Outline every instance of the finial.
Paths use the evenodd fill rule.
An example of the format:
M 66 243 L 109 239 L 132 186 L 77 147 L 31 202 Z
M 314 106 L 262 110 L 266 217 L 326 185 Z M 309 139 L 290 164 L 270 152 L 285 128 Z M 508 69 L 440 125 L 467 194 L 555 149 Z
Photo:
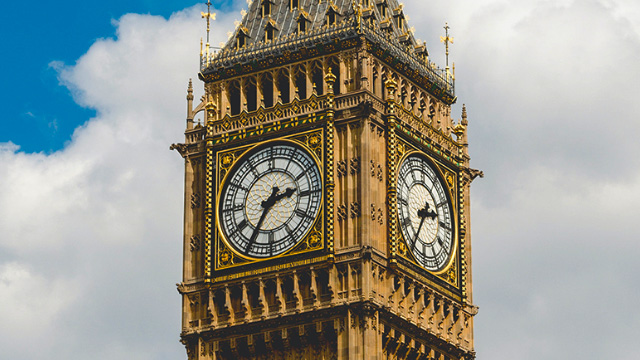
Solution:
M 444 26 L 445 31 L 445 35 L 444 37 L 440 37 L 441 42 L 445 43 L 446 53 L 446 67 L 448 73 L 449 67 L 448 57 L 449 55 L 449 43 L 453 44 L 453 37 L 449 37 L 449 32 L 450 26 L 449 28 L 448 23 L 445 23 L 445 28 Z
M 207 125 L 215 120 L 216 110 L 216 106 L 210 100 L 206 105 L 205 107 L 206 111 L 206 123 Z
M 468 124 L 467 115 L 467 111 L 466 106 L 467 105 L 463 104 L 462 111 L 462 118 L 461 123 L 463 126 L 467 126 Z
M 387 102 L 389 110 L 389 113 L 395 113 L 395 93 L 397 88 L 397 84 L 393 79 L 389 79 L 385 82 L 385 86 L 386 88 L 388 93 Z
M 193 100 L 193 91 L 192 80 L 190 77 L 187 92 L 188 92 L 187 99 L 189 100 Z
M 334 92 L 334 88 L 333 87 L 337 78 L 332 72 L 332 68 L 330 67 L 328 67 L 328 71 L 324 78 L 328 86 L 328 91 L 329 93 L 333 93 Z
M 357 26 L 358 33 L 362 33 L 362 16 L 363 14 L 362 5 L 359 1 L 356 6 L 356 10 Z M 354 0 L 354 2 L 355 4 L 355 0 Z
M 216 13 L 211 13 L 210 9 L 211 5 L 212 5 L 210 0 L 206 3 L 208 9 L 207 13 L 201 12 L 201 16 L 206 19 L 207 26 L 206 33 L 207 31 L 206 53 L 206 64 L 208 67 L 209 63 L 210 59 L 209 60 L 210 48 L 209 40 L 210 38 L 210 21 L 216 19 Z

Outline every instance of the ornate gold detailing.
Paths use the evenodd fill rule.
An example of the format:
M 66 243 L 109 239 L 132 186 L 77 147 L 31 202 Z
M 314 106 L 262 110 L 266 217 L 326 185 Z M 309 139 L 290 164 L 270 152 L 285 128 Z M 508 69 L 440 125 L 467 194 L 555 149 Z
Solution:
M 392 80 L 387 80 L 385 84 L 388 93 L 387 102 L 387 131 L 388 135 L 387 142 L 388 183 L 387 184 L 387 190 L 389 205 L 389 209 L 397 209 L 396 176 L 397 159 L 396 150 L 397 141 L 395 132 L 396 128 L 395 105 L 395 93 L 397 86 L 396 82 Z M 390 263 L 396 264 L 397 246 L 397 224 L 395 211 L 388 213 L 388 233 L 390 244 Z
M 326 112 L 327 116 L 326 131 L 326 177 L 325 181 L 326 185 L 327 207 L 326 211 L 327 213 L 326 225 L 327 229 L 327 246 L 330 258 L 333 258 L 334 248 L 334 191 L 335 187 L 334 178 L 334 134 L 335 130 L 334 115 L 335 100 L 333 87 L 337 77 L 332 72 L 331 67 L 329 67 L 324 79 L 327 85 L 328 92 L 327 95 L 327 107 Z
M 252 262 L 264 261 L 269 259 L 249 259 L 238 253 L 229 245 L 224 240 L 220 234 L 218 228 L 211 226 L 212 217 L 207 217 L 207 228 L 209 232 L 206 237 L 215 238 L 214 266 L 216 270 L 233 267 Z M 318 250 L 324 248 L 323 224 L 324 214 L 324 210 L 321 208 L 317 217 L 314 222 L 310 231 L 290 250 L 285 253 L 272 257 L 276 258 Z M 218 196 L 222 192 L 223 180 L 227 174 L 246 152 L 255 146 L 255 144 L 251 144 L 222 151 L 217 153 L 217 157 L 219 165 L 216 170 L 217 192 Z M 287 141 L 292 141 L 302 146 L 314 155 L 314 159 L 322 170 L 322 162 L 319 160 L 323 158 L 323 130 L 314 130 L 298 134 L 294 134 L 284 138 Z

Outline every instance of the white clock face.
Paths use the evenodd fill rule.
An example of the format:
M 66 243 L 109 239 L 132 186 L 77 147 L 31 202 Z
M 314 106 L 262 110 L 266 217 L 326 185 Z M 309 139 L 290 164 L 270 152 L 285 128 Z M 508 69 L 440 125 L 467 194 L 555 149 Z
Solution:
M 399 224 L 408 248 L 420 265 L 431 271 L 440 271 L 448 264 L 453 251 L 454 239 L 452 215 L 452 207 L 443 183 L 430 163 L 422 155 L 409 155 L 400 166 L 397 191 Z
M 222 233 L 232 247 L 241 254 L 255 258 L 266 258 L 282 254 L 294 247 L 310 230 L 320 210 L 322 197 L 322 183 L 319 168 L 309 153 L 293 143 L 277 142 L 265 144 L 251 151 L 240 159 L 226 178 L 220 198 L 218 218 Z

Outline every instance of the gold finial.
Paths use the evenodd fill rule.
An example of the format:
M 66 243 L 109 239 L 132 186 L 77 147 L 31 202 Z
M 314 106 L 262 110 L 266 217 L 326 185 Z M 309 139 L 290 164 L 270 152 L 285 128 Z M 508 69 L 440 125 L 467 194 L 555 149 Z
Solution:
M 355 0 L 354 0 L 353 4 L 355 5 L 355 9 L 357 20 L 357 27 L 358 33 L 361 33 L 362 31 L 362 19 L 363 13 L 362 4 L 359 2 L 356 4 Z
M 201 16 L 206 19 L 207 27 L 206 31 L 207 31 L 206 53 L 206 63 L 207 67 L 209 64 L 209 60 L 210 46 L 209 42 L 210 36 L 209 38 L 210 32 L 210 21 L 216 19 L 216 13 L 211 13 L 210 9 L 211 5 L 212 5 L 210 0 L 206 3 L 208 9 L 207 13 L 201 12 Z
M 453 37 L 449 37 L 449 32 L 450 26 L 449 28 L 448 23 L 445 23 L 445 28 L 444 26 L 445 31 L 445 35 L 444 37 L 440 37 L 441 42 L 445 43 L 446 53 L 446 66 L 448 72 L 449 66 L 448 58 L 449 54 L 449 43 L 453 44 Z

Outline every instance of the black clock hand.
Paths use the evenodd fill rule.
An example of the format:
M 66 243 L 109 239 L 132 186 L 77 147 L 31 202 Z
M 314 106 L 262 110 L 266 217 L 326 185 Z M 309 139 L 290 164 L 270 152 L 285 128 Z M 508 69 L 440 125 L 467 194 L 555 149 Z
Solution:
M 287 188 L 284 193 L 281 194 L 276 196 L 274 202 L 274 203 L 280 200 L 285 197 L 289 198 L 296 190 L 295 188 Z
M 269 210 L 275 203 L 275 200 L 279 189 L 277 186 L 273 188 L 271 194 L 267 200 L 262 201 L 261 206 L 263 207 L 263 211 L 259 220 L 255 227 L 245 251 L 249 251 L 256 239 L 263 222 Z
M 287 188 L 285 192 L 278 195 L 279 189 L 276 185 L 272 190 L 270 197 L 266 200 L 262 201 L 261 206 L 263 207 L 263 211 L 261 216 L 253 232 L 245 251 L 249 251 L 256 239 L 263 222 L 268 212 L 273 205 L 280 200 L 285 197 L 289 197 L 297 190 L 293 188 Z
M 412 252 L 415 248 L 415 246 L 417 242 L 420 231 L 423 225 L 426 218 L 428 217 L 432 219 L 433 219 L 438 216 L 436 215 L 438 214 L 431 210 L 429 210 L 429 204 L 427 201 L 424 208 L 418 210 L 418 215 L 421 219 L 414 241 L 412 245 Z

